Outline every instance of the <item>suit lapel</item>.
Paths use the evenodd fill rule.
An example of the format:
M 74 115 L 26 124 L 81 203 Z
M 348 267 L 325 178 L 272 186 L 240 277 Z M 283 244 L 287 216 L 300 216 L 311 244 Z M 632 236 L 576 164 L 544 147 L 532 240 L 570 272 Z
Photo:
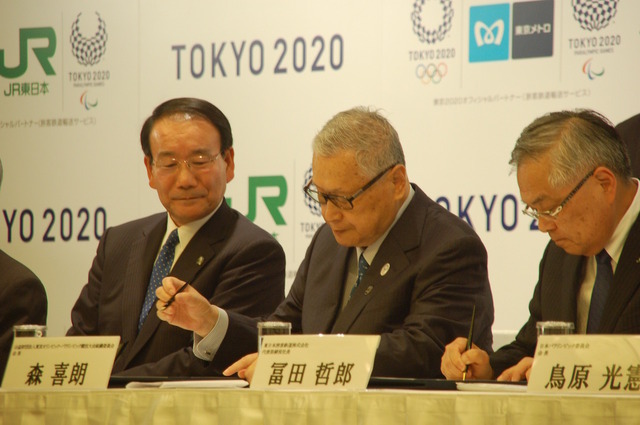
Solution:
M 126 358 L 126 364 L 139 349 L 135 344 L 138 334 L 138 321 L 149 282 L 152 268 L 166 230 L 166 215 L 161 215 L 161 220 L 151 222 L 142 229 L 140 237 L 131 245 L 124 286 L 124 290 L 122 314 L 122 344 L 128 345 L 123 352 L 128 354 Z
M 584 279 L 584 265 L 586 261 L 586 257 L 570 255 L 563 265 L 563 269 L 559 273 L 560 279 L 551 285 L 561 289 L 557 292 L 558 298 L 554 297 L 551 301 L 550 311 L 551 317 L 558 317 L 558 320 L 562 320 L 577 323 L 577 300 L 581 284 Z
M 638 290 L 640 283 L 640 215 L 629 232 L 616 269 L 612 286 L 606 303 L 604 309 L 600 332 L 605 333 L 614 333 L 618 320 L 629 301 Z
M 334 254 L 328 253 L 321 254 L 321 257 L 333 255 L 332 259 L 321 261 L 328 266 L 319 273 L 316 278 L 321 282 L 316 285 L 309 285 L 305 294 L 305 300 L 313 304 L 313 308 L 304 309 L 303 327 L 304 333 L 331 333 L 336 318 L 340 313 L 345 278 L 347 274 L 348 263 L 352 249 L 338 245 Z
M 210 298 L 213 285 L 203 279 L 198 280 L 197 275 L 214 258 L 220 244 L 226 240 L 231 232 L 237 219 L 236 213 L 223 201 L 219 209 L 195 234 L 174 265 L 169 275 L 189 283 L 204 296 Z M 134 342 L 127 356 L 127 364 L 131 361 L 140 350 L 146 345 L 162 322 L 157 316 L 153 307 L 150 312 Z M 150 264 L 147 268 L 147 282 L 140 298 L 136 300 L 137 311 L 134 330 L 137 334 L 137 322 L 153 265 L 154 256 Z M 155 255 L 166 230 L 166 226 L 162 226 L 159 239 L 155 246 Z M 157 229 L 154 229 L 154 240 Z
M 414 186 L 415 194 L 407 208 L 386 237 L 358 287 L 345 307 L 339 314 L 331 333 L 347 333 L 360 316 L 366 305 L 375 298 L 385 296 L 385 287 L 393 284 L 399 274 L 410 264 L 406 252 L 418 246 L 422 237 L 423 225 L 428 209 L 429 201 L 425 194 L 418 188 Z
M 221 249 L 221 247 L 230 236 L 237 220 L 237 213 L 230 208 L 224 201 L 216 214 L 209 219 L 198 231 L 191 240 L 172 269 L 170 275 L 175 276 L 184 281 L 188 282 L 206 298 L 210 298 L 212 295 L 213 284 L 203 279 L 198 279 L 198 273 L 203 270 Z

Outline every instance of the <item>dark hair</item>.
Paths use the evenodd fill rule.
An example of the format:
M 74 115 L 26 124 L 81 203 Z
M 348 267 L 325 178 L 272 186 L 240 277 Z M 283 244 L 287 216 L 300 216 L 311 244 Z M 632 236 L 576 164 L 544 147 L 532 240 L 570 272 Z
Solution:
M 214 105 L 204 100 L 196 98 L 175 98 L 164 102 L 156 107 L 151 116 L 147 118 L 142 127 L 140 135 L 141 146 L 145 156 L 152 158 L 150 146 L 150 134 L 154 125 L 159 119 L 176 114 L 187 114 L 199 117 L 208 121 L 217 129 L 220 134 L 221 146 L 221 152 L 224 154 L 228 149 L 232 147 L 233 141 L 232 133 L 230 123 L 224 114 Z

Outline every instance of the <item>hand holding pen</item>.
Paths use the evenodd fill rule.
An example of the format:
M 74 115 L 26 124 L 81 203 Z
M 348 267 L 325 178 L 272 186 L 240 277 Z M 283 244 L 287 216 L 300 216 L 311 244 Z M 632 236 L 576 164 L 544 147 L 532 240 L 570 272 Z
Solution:
M 189 284 L 189 282 L 184 282 L 174 294 L 166 301 L 161 309 L 163 311 L 171 305 L 175 300 L 176 295 L 184 291 Z
M 474 304 L 471 318 L 469 332 L 467 340 L 466 351 L 470 350 L 472 347 L 473 334 L 474 326 L 475 314 L 476 308 L 475 304 Z M 462 376 L 462 380 L 466 382 L 466 377 L 468 370 L 468 365 L 467 363 L 463 372 Z
M 167 309 L 175 300 L 176 295 L 182 292 L 186 289 L 188 285 L 195 281 L 196 278 L 200 272 L 204 268 L 199 268 L 189 282 L 184 282 L 174 294 L 165 302 L 163 306 L 159 309 L 163 311 Z M 199 257 L 196 263 L 199 267 L 202 265 L 203 257 Z
M 159 298 L 156 304 L 157 316 L 162 320 L 184 329 L 190 330 L 203 337 L 207 335 L 217 322 L 219 313 L 218 308 L 210 303 L 208 299 L 203 296 L 187 282 L 182 281 L 174 277 L 164 277 L 162 284 L 156 291 L 156 296 Z M 181 297 L 176 296 L 181 293 Z
M 492 379 L 493 371 L 491 367 L 489 354 L 484 350 L 473 343 L 474 336 L 475 310 L 475 305 L 470 323 L 468 337 L 459 337 L 454 340 L 445 346 L 444 353 L 441 360 L 441 371 L 445 378 L 453 380 L 459 380 L 476 379 L 487 380 Z

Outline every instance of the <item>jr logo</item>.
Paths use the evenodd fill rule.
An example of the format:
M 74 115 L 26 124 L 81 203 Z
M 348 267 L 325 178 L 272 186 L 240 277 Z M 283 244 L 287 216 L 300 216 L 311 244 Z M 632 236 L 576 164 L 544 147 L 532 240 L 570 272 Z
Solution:
M 21 76 L 26 72 L 28 65 L 28 41 L 31 39 L 44 39 L 48 40 L 48 47 L 33 47 L 33 51 L 36 57 L 43 69 L 46 75 L 55 75 L 55 71 L 52 66 L 49 60 L 55 54 L 56 46 L 56 35 L 52 27 L 43 27 L 41 28 L 23 28 L 19 30 L 19 41 L 20 47 L 19 64 L 15 67 L 5 67 L 5 53 L 4 49 L 0 49 L 0 75 L 7 78 L 16 78 Z
M 285 204 L 287 196 L 287 184 L 284 176 L 261 176 L 259 177 L 249 177 L 249 210 L 247 217 L 250 221 L 255 221 L 257 209 L 258 188 L 274 187 L 279 189 L 279 194 L 276 196 L 261 196 L 276 225 L 287 225 L 279 209 Z

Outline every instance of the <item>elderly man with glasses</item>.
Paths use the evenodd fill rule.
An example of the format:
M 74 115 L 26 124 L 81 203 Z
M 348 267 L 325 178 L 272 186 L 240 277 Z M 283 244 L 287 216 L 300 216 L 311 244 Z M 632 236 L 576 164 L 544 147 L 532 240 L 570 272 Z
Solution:
M 120 346 L 113 368 L 113 374 L 131 376 L 208 376 L 212 373 L 191 351 L 193 334 L 160 321 L 155 312 L 155 292 L 166 274 L 191 282 L 192 288 L 209 301 L 237 313 L 257 316 L 271 313 L 284 298 L 284 280 L 285 258 L 283 249 L 273 237 L 226 204 L 224 197 L 226 186 L 234 177 L 235 163 L 231 128 L 225 114 L 209 102 L 194 98 L 175 98 L 160 104 L 142 126 L 140 138 L 149 184 L 155 190 L 166 211 L 107 229 L 100 241 L 88 279 L 71 313 L 72 325 L 67 335 L 120 335 Z
M 536 345 L 536 322 L 541 321 L 562 321 L 574 323 L 577 333 L 626 334 L 640 334 L 640 234 L 638 180 L 632 177 L 629 158 L 624 144 L 609 121 L 592 110 L 552 112 L 537 119 L 523 130 L 512 152 L 510 162 L 515 169 L 522 199 L 526 205 L 523 213 L 537 220 L 539 229 L 551 237 L 540 264 L 539 279 L 529 306 L 530 318 L 512 342 L 490 355 L 477 347 L 465 351 L 466 339 L 458 338 L 447 346 L 441 365 L 443 374 L 449 379 L 459 379 L 466 368 L 468 378 L 517 381 L 528 379 Z
M 313 141 L 312 179 L 304 188 L 306 195 L 319 203 L 325 223 L 314 235 L 287 297 L 267 320 L 291 322 L 293 333 L 380 334 L 381 340 L 375 359 L 373 375 L 399 377 L 442 377 L 439 366 L 445 343 L 468 332 L 475 305 L 475 343 L 488 350 L 492 343 L 493 302 L 487 275 L 487 259 L 485 247 L 470 226 L 427 197 L 418 187 L 409 183 L 403 151 L 396 131 L 380 113 L 363 108 L 356 108 L 339 113 L 329 120 Z M 238 372 L 240 377 L 251 380 L 256 357 L 256 321 L 211 305 L 189 287 L 178 295 L 169 307 L 165 308 L 167 301 L 184 283 L 176 279 L 166 278 L 158 293 L 158 317 L 173 324 L 195 331 L 197 346 L 193 351 L 216 367 L 224 368 L 241 356 L 250 353 L 225 370 L 226 376 Z

